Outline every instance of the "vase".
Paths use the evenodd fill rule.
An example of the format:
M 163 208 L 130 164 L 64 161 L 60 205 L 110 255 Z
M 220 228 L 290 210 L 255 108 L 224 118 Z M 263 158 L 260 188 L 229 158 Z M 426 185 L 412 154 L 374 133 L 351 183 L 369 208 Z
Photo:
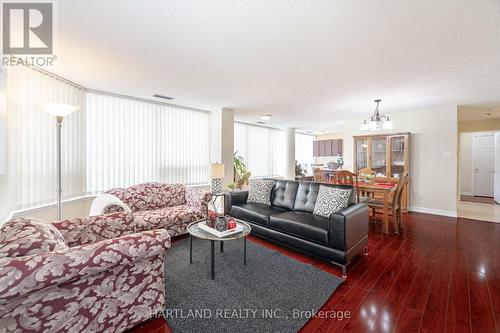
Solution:
M 220 232 L 227 230 L 227 221 L 225 217 L 223 216 L 219 216 L 215 224 L 215 229 Z

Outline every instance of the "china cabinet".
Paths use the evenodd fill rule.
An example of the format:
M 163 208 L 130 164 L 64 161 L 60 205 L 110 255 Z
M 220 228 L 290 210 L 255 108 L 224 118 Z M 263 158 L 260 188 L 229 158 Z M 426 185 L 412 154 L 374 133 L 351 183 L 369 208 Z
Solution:
M 409 167 L 410 165 L 410 133 L 398 133 L 394 134 L 378 134 L 362 136 L 353 136 L 353 151 L 354 171 L 358 173 L 358 170 L 367 168 L 372 170 L 375 175 L 375 181 L 384 182 L 397 183 L 404 171 L 410 173 Z M 409 184 L 405 186 L 402 198 L 402 203 L 405 210 L 407 209 L 409 198 Z

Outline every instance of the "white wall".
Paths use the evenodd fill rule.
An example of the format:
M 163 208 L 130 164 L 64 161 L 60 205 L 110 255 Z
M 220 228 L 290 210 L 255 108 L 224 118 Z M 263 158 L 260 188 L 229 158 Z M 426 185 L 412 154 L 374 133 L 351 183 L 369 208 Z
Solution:
M 90 207 L 95 196 L 89 196 L 63 202 L 63 219 L 73 218 L 80 217 L 78 218 L 84 217 L 89 215 Z M 14 212 L 12 216 L 13 218 L 18 217 L 29 217 L 36 218 L 48 221 L 55 221 L 57 215 L 56 208 L 56 204 L 54 204 L 26 210 L 19 212 Z
M 395 127 L 394 132 L 411 132 L 410 181 L 410 210 L 420 212 L 451 216 L 456 216 L 457 163 L 458 144 L 457 119 L 457 106 L 452 106 L 443 107 L 390 114 Z M 344 168 L 353 170 L 353 136 L 370 134 L 359 129 L 363 119 L 345 120 L 344 152 L 345 162 Z
M 220 140 L 221 152 L 221 160 L 225 167 L 225 176 L 223 180 L 223 190 L 227 190 L 227 185 L 233 182 L 234 174 L 233 158 L 234 150 L 234 111 L 231 109 L 223 108 L 221 112 L 221 136 Z
M 285 171 L 284 178 L 294 180 L 295 178 L 295 159 L 296 161 L 295 151 L 296 147 L 295 144 L 296 137 L 295 136 L 295 128 L 287 128 L 285 131 Z

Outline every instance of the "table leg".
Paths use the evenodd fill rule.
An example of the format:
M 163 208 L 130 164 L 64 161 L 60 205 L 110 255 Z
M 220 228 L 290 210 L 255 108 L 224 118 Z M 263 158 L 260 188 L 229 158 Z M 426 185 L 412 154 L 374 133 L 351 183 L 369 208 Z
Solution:
M 192 262 L 192 251 L 193 237 L 194 236 L 190 235 L 190 248 L 189 261 L 191 265 Z
M 211 278 L 213 281 L 214 277 L 214 255 L 215 241 L 213 240 L 211 240 Z
M 246 237 L 244 237 L 244 265 L 246 265 L 246 256 L 247 258 L 246 254 L 247 244 Z
M 386 234 L 389 232 L 389 227 L 388 229 L 389 221 L 389 208 L 388 206 L 389 196 L 388 192 L 384 192 L 383 195 L 383 203 L 384 201 L 383 208 L 383 215 L 382 232 Z
M 224 252 L 224 242 L 222 241 L 220 241 L 220 252 Z

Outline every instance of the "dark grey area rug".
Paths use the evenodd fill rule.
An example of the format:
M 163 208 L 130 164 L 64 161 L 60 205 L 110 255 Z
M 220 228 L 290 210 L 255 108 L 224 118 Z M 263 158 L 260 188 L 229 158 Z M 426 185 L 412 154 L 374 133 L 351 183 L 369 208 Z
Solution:
M 224 242 L 224 253 L 220 252 L 218 243 L 216 241 L 215 262 L 215 280 L 210 280 L 210 242 L 193 238 L 193 263 L 189 265 L 189 238 L 175 243 L 167 251 L 165 270 L 166 305 L 165 318 L 172 331 L 185 333 L 196 332 L 296 332 L 308 321 L 313 310 L 319 310 L 343 280 L 308 264 L 303 263 L 247 240 L 247 266 L 243 265 L 243 240 Z

